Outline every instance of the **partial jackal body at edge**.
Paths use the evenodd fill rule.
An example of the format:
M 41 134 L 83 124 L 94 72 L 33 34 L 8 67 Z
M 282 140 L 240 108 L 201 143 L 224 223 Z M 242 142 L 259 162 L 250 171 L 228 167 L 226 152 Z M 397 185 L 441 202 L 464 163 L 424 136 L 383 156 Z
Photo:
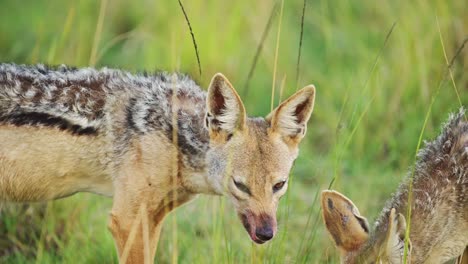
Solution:
M 298 144 L 305 135 L 307 122 L 314 106 L 315 88 L 311 86 L 303 88 L 284 102 L 265 118 L 248 118 L 241 100 L 227 79 L 221 74 L 215 75 L 206 94 L 187 76 L 173 74 L 135 75 L 113 69 L 72 69 L 62 66 L 56 69 L 50 69 L 43 66 L 20 66 L 0 63 L 0 201 L 23 202 L 43 201 L 68 196 L 78 192 L 91 192 L 113 197 L 114 201 L 109 223 L 119 254 L 120 261 L 133 263 L 152 262 L 156 249 L 162 222 L 166 214 L 174 208 L 190 200 L 200 193 L 222 195 L 230 197 L 251 239 L 260 244 L 272 238 L 276 231 L 276 212 L 279 199 L 286 191 L 289 172 L 298 153 Z
M 323 191 L 322 198 L 323 219 L 330 234 L 341 253 L 343 263 L 403 263 L 404 255 L 404 242 L 407 225 L 406 217 L 408 210 L 408 197 L 411 183 L 412 187 L 410 231 L 409 235 L 410 243 L 407 260 L 408 263 L 443 263 L 462 255 L 465 250 L 464 264 L 468 262 L 468 241 L 468 123 L 463 109 L 451 117 L 439 136 L 433 142 L 427 142 L 425 147 L 418 152 L 418 160 L 414 168 L 410 170 L 408 178 L 404 181 L 385 207 L 376 222 L 374 229 L 370 230 L 366 219 L 360 215 L 359 211 L 352 201 L 336 191 Z

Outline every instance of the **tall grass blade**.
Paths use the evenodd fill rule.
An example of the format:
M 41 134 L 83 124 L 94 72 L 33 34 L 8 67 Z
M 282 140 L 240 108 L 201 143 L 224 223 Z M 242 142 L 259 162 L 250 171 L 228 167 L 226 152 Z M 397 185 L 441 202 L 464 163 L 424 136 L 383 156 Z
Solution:
M 468 42 L 468 37 L 465 37 L 465 38 L 461 45 L 460 45 L 455 53 L 455 54 L 452 58 L 448 66 L 449 68 L 453 68 L 452 67 L 456 59 L 464 48 L 466 43 Z
M 107 0 L 101 0 L 101 2 L 99 14 L 94 37 L 93 44 L 89 61 L 90 66 L 95 66 L 96 62 L 96 57 L 99 44 L 102 33 L 103 24 L 104 22 L 105 12 L 107 4 Z
M 409 238 L 411 224 L 411 220 L 412 206 L 411 207 L 413 192 L 412 193 L 413 185 L 413 181 L 415 170 L 415 166 L 413 166 L 412 172 L 409 180 L 408 199 L 408 203 L 407 201 L 408 206 L 406 218 L 407 224 L 405 232 L 404 255 L 404 259 L 403 263 L 407 263 L 408 254 L 410 237 Z M 422 126 L 419 137 L 415 152 L 414 164 L 415 164 L 422 140 L 423 135 L 434 103 L 441 86 L 439 85 L 435 95 L 433 96 L 424 120 L 423 126 Z
M 299 71 L 301 55 L 301 51 L 303 42 L 303 38 L 304 22 L 306 6 L 307 1 L 305 0 L 303 2 L 303 6 L 301 20 L 301 28 L 299 40 L 299 44 L 297 61 L 296 68 L 296 73 L 295 84 L 296 90 L 298 89 Z
M 272 111 L 274 107 L 275 87 L 276 82 L 277 62 L 278 58 L 279 46 L 281 31 L 282 20 L 284 4 L 284 0 L 281 1 L 280 15 L 278 25 L 275 54 L 274 63 L 273 75 L 272 86 L 271 106 L 271 111 Z
M 383 44 L 378 52 L 376 57 L 375 59 L 369 75 L 365 82 L 364 86 L 364 90 L 366 90 L 368 86 L 368 83 L 376 68 L 379 60 L 383 51 L 386 46 L 391 35 L 397 23 L 397 21 L 395 21 L 392 25 L 386 36 Z
M 453 87 L 457 97 L 460 107 L 464 106 L 463 105 L 461 101 L 461 99 L 455 83 L 452 71 L 450 65 L 451 67 L 451 62 L 450 64 L 447 56 L 443 39 L 439 22 L 438 16 L 436 14 L 436 19 L 438 30 L 440 41 L 444 56 L 447 66 L 447 70 L 449 73 L 452 83 Z M 464 47 L 464 42 L 463 45 Z
M 318 189 L 315 193 L 310 212 L 308 215 L 307 221 L 305 227 L 305 231 L 309 230 L 309 226 L 312 218 L 313 213 L 313 209 L 317 201 L 319 193 Z M 304 242 L 306 241 L 307 235 L 303 235 L 301 240 L 298 251 L 297 250 L 296 260 L 298 260 L 301 253 L 302 253 L 303 249 Z
M 202 71 L 199 54 L 198 48 L 193 31 L 192 27 L 187 14 L 181 1 L 179 0 L 178 1 L 180 6 L 183 13 L 189 29 L 194 47 L 196 55 L 199 71 L 200 78 L 202 75 Z
M 275 17 L 276 11 L 278 7 L 278 2 L 276 2 L 271 10 L 269 18 L 264 30 L 260 41 L 257 47 L 255 55 L 253 60 L 247 77 L 244 86 L 243 98 L 246 98 L 248 94 L 250 81 L 256 68 L 259 56 L 263 48 L 263 45 L 272 25 L 273 18 Z
M 172 78 L 172 139 L 172 143 L 175 148 L 172 154 L 172 176 L 171 183 L 172 181 L 173 199 L 174 203 L 172 208 L 177 208 L 178 204 L 178 188 L 179 162 L 178 129 L 178 118 L 179 104 L 177 84 L 177 75 L 173 73 Z M 172 263 L 178 263 L 178 255 L 177 222 L 175 216 L 172 219 Z
M 376 68 L 380 58 L 396 25 L 396 22 L 394 22 L 391 27 L 386 36 L 383 44 L 379 50 L 374 61 L 368 76 L 365 81 L 364 86 L 364 93 L 367 88 L 369 81 L 374 72 Z M 341 159 L 344 154 L 344 152 L 350 144 L 353 137 L 359 125 L 365 114 L 370 108 L 371 104 L 373 101 L 375 96 L 373 96 L 367 105 L 365 109 L 358 119 L 356 124 L 345 142 L 344 146 L 341 152 L 337 158 L 337 165 L 340 163 Z M 337 176 L 337 167 L 336 165 L 333 178 L 329 184 L 328 189 L 332 188 Z

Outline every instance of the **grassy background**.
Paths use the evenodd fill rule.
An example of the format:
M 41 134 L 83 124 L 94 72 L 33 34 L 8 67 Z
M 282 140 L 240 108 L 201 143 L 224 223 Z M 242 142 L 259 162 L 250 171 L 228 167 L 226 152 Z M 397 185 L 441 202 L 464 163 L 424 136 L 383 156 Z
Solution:
M 301 154 L 292 173 L 292 178 L 286 198 L 282 200 L 278 214 L 279 232 L 275 240 L 262 246 L 252 244 L 228 201 L 219 197 L 202 197 L 176 211 L 166 220 L 158 251 L 157 262 L 170 263 L 175 254 L 179 263 L 236 263 L 240 262 L 297 263 L 337 263 L 338 257 L 319 217 L 317 194 L 335 178 L 334 187 L 354 200 L 361 212 L 372 222 L 413 161 L 418 138 L 431 102 L 435 98 L 424 134 L 425 139 L 434 138 L 447 114 L 468 103 L 468 54 L 465 48 L 452 66 L 453 81 L 447 73 L 446 55 L 449 61 L 468 35 L 468 4 L 464 1 L 370 1 L 307 1 L 299 77 L 296 84 L 296 68 L 303 1 L 297 0 L 285 1 L 280 25 L 280 1 L 248 89 L 245 84 L 257 48 L 275 2 L 271 0 L 247 1 L 183 1 L 199 47 L 202 72 L 200 76 L 189 30 L 177 1 L 122 0 L 30 1 L 0 0 L 0 58 L 1 62 L 64 64 L 79 66 L 93 65 L 124 68 L 131 71 L 164 69 L 189 73 L 202 87 L 206 87 L 214 73 L 223 72 L 241 94 L 250 115 L 266 115 L 270 109 L 276 47 L 278 51 L 275 84 L 275 105 L 298 88 L 313 82 L 317 88 L 316 107 L 310 122 L 307 137 L 301 145 Z M 0 216 L 0 263 L 116 263 L 117 259 L 111 235 L 105 227 L 111 204 L 110 199 L 90 194 L 79 194 L 72 197 L 44 204 L 24 205 L 6 205 Z M 396 21 L 396 26 L 386 42 L 387 33 Z M 278 44 L 277 35 L 281 28 Z

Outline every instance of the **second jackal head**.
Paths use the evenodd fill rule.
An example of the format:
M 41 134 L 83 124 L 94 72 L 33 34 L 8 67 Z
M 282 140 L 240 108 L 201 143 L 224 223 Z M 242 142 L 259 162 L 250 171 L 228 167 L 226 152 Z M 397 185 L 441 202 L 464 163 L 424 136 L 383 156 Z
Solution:
M 294 161 L 298 154 L 298 145 L 306 133 L 306 126 L 314 106 L 315 88 L 311 85 L 302 89 L 281 104 L 265 118 L 248 118 L 242 101 L 227 79 L 219 73 L 213 78 L 208 90 L 206 122 L 210 138 L 210 149 L 207 155 L 207 162 L 210 180 L 215 190 L 219 193 L 226 194 L 232 201 L 245 228 L 254 242 L 263 243 L 273 238 L 277 229 L 276 213 L 279 200 L 285 193 L 288 185 L 288 176 Z

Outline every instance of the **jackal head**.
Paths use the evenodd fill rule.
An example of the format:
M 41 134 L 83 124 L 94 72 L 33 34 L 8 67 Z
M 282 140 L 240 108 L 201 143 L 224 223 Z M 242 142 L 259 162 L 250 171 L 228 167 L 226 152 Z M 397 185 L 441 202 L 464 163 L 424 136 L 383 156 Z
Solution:
M 209 131 L 210 139 L 210 149 L 207 154 L 207 161 L 209 180 L 216 192 L 230 197 L 245 228 L 254 242 L 263 243 L 274 237 L 277 229 L 276 213 L 279 200 L 285 193 L 288 185 L 288 176 L 294 161 L 298 154 L 298 145 L 306 132 L 306 126 L 314 106 L 315 88 L 311 85 L 300 90 L 280 105 L 265 118 L 248 118 L 243 104 L 239 96 L 226 78 L 220 74 L 213 76 L 208 92 L 207 101 L 206 125 Z
M 336 246 L 340 250 L 341 256 L 341 262 L 349 264 L 360 263 L 387 263 L 398 264 L 403 263 L 404 244 L 404 240 L 406 225 L 405 217 L 401 214 L 397 214 L 393 207 L 387 215 L 386 224 L 381 229 L 370 232 L 367 220 L 360 214 L 358 209 L 351 200 L 338 192 L 337 191 L 322 191 L 321 200 L 323 219 L 327 229 Z

